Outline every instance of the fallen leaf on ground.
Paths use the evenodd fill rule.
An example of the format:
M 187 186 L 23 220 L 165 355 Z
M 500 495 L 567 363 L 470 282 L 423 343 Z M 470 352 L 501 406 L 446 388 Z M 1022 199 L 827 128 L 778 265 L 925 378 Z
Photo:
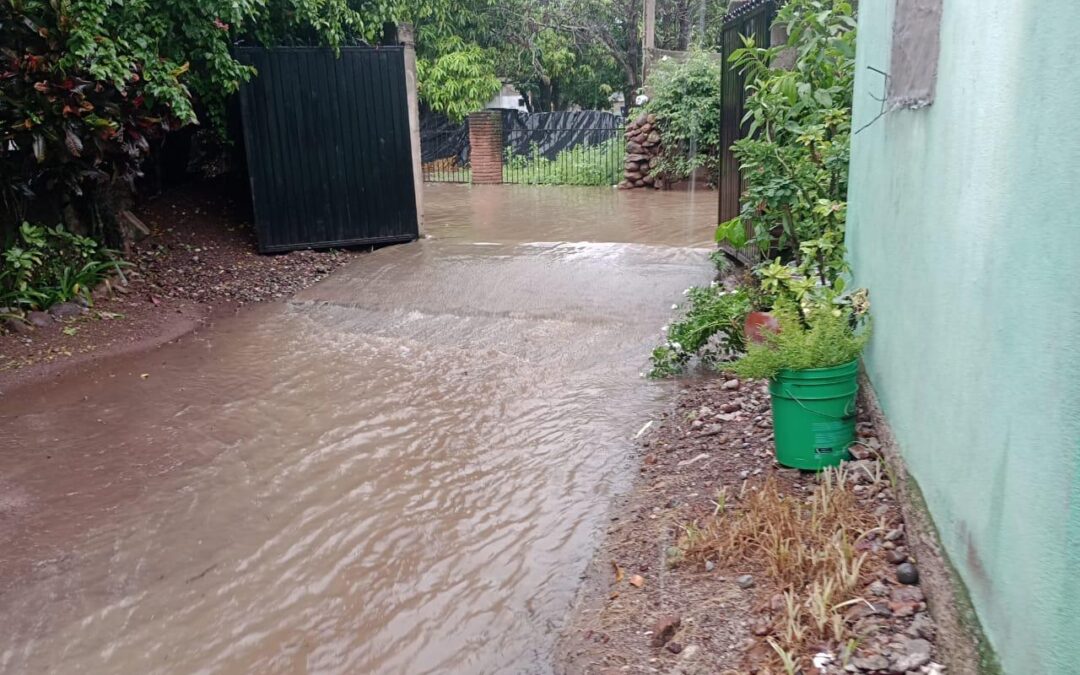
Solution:
M 612 562 L 613 567 L 615 575 L 615 583 L 621 582 L 624 577 L 624 571 L 616 562 Z
M 645 583 L 645 579 L 640 575 L 633 575 L 630 580 L 629 583 L 637 588 L 641 588 Z

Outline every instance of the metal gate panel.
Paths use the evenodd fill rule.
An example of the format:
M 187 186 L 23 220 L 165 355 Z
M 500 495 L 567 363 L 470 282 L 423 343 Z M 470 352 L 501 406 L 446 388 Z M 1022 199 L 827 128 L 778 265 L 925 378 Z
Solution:
M 735 50 L 743 47 L 742 37 L 752 37 L 758 46 L 769 46 L 770 30 L 777 12 L 777 0 L 756 0 L 733 11 L 725 17 L 722 33 L 722 61 L 724 65 L 721 100 L 721 164 L 719 221 L 723 222 L 739 215 L 742 189 L 742 179 L 738 160 L 731 149 L 735 142 L 745 136 L 748 125 L 743 123 L 746 99 L 745 76 L 738 67 L 730 62 L 730 56 Z
M 404 52 L 402 47 L 342 47 L 339 52 L 323 48 L 290 47 L 269 49 L 238 47 L 237 60 L 254 67 L 258 74 L 240 89 L 247 160 L 260 250 L 264 252 L 412 241 L 419 236 L 407 106 Z

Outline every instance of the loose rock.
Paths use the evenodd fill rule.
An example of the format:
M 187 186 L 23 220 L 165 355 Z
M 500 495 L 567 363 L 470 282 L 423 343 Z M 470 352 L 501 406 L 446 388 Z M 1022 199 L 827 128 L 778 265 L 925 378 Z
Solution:
M 65 318 L 78 316 L 84 313 L 86 309 L 77 303 L 73 302 L 64 302 L 53 305 L 49 310 L 49 313 L 56 317 Z
M 913 619 L 911 624 L 905 632 L 909 636 L 915 638 L 922 638 L 928 640 L 932 640 L 935 636 L 936 632 L 936 628 L 932 619 L 925 613 L 917 613 Z
M 47 326 L 53 323 L 52 317 L 48 313 L 39 311 L 32 311 L 27 313 L 26 318 L 33 326 L 40 328 Z
M 897 579 L 901 584 L 912 585 L 918 583 L 919 579 L 919 574 L 917 568 L 911 563 L 907 562 L 899 565 L 896 572 Z
M 672 638 L 681 625 L 681 617 L 678 615 L 666 615 L 659 618 L 653 626 L 651 643 L 653 647 L 662 647 Z
M 12 318 L 10 319 L 6 319 L 0 324 L 7 330 L 15 334 L 26 335 L 33 333 L 35 329 L 33 325 L 26 321 L 16 318 Z
M 748 574 L 740 575 L 736 580 L 736 582 L 739 587 L 743 589 L 747 589 L 751 588 L 755 585 L 755 581 L 752 575 Z
M 890 665 L 888 659 L 879 654 L 875 654 L 867 656 L 856 656 L 851 660 L 851 664 L 856 668 L 863 671 L 868 672 L 883 670 L 887 669 Z
M 918 669 L 930 662 L 932 645 L 924 639 L 914 639 L 903 643 L 901 653 L 894 658 L 889 667 L 893 672 L 902 673 Z

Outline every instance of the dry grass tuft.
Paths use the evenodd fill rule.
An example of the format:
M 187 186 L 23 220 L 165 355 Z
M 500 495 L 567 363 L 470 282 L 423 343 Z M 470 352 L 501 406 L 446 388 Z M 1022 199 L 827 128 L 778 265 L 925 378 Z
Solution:
M 768 641 L 784 671 L 789 671 L 797 655 L 804 654 L 810 645 L 831 644 L 839 650 L 849 636 L 843 614 L 850 605 L 865 601 L 856 594 L 862 587 L 866 554 L 857 552 L 857 541 L 880 528 L 851 491 L 845 468 L 825 470 L 812 494 L 806 498 L 784 493 L 772 477 L 757 489 L 746 489 L 733 501 L 724 490 L 717 494 L 715 514 L 704 523 L 686 526 L 680 544 L 687 560 L 712 560 L 733 569 L 752 569 L 765 576 L 782 593 L 783 603 L 773 607 L 772 634 Z

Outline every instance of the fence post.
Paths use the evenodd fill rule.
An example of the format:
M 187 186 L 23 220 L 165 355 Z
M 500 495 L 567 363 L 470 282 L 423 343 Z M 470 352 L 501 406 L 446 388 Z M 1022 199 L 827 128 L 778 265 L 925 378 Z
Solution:
M 413 178 L 418 227 L 423 230 L 423 185 L 419 114 L 414 30 L 411 24 L 403 23 L 396 26 L 397 40 L 404 48 L 404 57 L 407 103 L 409 122 L 410 141 L 412 154 Z
M 468 118 L 470 150 L 470 160 L 472 184 L 498 184 L 503 182 L 503 132 L 501 112 L 496 110 L 486 110 L 470 114 Z

